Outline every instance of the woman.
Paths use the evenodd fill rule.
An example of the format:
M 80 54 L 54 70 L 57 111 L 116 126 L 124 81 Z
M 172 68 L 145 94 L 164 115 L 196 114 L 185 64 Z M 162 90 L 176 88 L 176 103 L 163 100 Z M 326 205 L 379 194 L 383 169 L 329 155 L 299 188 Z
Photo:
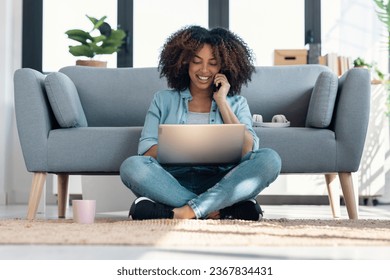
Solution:
M 255 198 L 261 191 L 277 178 L 280 172 L 281 160 L 277 153 L 270 149 L 259 149 L 259 140 L 252 127 L 251 114 L 245 98 L 238 95 L 242 85 L 250 81 L 254 69 L 251 51 L 240 37 L 222 28 L 208 30 L 198 26 L 189 26 L 178 31 L 169 37 L 164 45 L 160 56 L 159 67 L 161 77 L 165 77 L 171 90 L 163 90 L 156 93 L 148 111 L 139 144 L 138 152 L 139 156 L 133 156 L 124 161 L 120 170 L 121 179 L 138 197 L 131 206 L 129 216 L 136 220 L 165 218 L 186 219 L 198 218 L 259 220 L 262 216 L 262 211 Z M 163 123 L 192 124 L 196 123 L 217 124 L 228 124 L 243 123 L 246 127 L 242 158 L 239 164 L 226 166 L 163 166 L 157 161 L 158 139 L 158 125 Z

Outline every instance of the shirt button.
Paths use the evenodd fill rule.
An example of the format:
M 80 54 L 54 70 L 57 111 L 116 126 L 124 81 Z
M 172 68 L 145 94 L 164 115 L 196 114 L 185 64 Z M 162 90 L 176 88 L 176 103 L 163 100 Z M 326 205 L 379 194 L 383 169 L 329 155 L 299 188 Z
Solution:
M 212 119 L 211 122 L 214 122 L 214 119 Z

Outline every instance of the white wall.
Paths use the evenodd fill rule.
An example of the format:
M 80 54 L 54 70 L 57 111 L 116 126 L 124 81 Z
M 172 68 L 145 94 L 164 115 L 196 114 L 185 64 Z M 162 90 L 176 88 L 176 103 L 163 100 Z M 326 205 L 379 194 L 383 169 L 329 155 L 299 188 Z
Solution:
M 0 171 L 0 204 L 5 204 L 7 199 L 7 194 L 9 189 L 9 185 L 12 175 L 12 169 L 10 168 L 13 162 L 12 157 L 14 143 L 13 130 L 13 86 L 12 77 L 14 69 L 21 66 L 21 0 L 4 0 L 0 2 L 0 75 L 1 79 L 0 88 Z
M 0 204 L 25 203 L 28 198 L 31 175 L 26 170 L 22 156 L 18 137 L 16 129 L 14 113 L 13 78 L 14 71 L 21 67 L 22 47 L 22 0 L 1 0 L 0 3 Z

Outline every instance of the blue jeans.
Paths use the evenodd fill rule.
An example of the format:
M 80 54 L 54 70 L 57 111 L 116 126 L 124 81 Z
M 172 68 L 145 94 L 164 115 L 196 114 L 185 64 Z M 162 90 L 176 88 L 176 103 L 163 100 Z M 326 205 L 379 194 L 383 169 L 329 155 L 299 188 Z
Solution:
M 238 202 L 254 198 L 265 188 L 276 179 L 280 172 L 281 166 L 281 160 L 278 154 L 273 150 L 265 148 L 250 152 L 243 157 L 238 165 L 224 166 L 168 166 L 160 165 L 153 157 L 145 156 L 132 156 L 125 160 L 121 166 L 120 171 L 120 175 L 123 182 L 126 186 L 138 196 L 145 196 L 157 202 L 176 208 L 181 207 L 187 204 L 192 208 L 197 218 L 204 218 L 210 213 L 232 205 Z

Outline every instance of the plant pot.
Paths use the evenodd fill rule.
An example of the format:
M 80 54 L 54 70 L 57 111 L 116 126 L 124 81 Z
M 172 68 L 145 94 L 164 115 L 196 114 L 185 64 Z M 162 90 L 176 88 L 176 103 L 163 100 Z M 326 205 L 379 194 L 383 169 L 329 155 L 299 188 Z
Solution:
M 107 61 L 91 60 L 77 60 L 76 63 L 76 65 L 81 66 L 99 67 L 107 68 Z

